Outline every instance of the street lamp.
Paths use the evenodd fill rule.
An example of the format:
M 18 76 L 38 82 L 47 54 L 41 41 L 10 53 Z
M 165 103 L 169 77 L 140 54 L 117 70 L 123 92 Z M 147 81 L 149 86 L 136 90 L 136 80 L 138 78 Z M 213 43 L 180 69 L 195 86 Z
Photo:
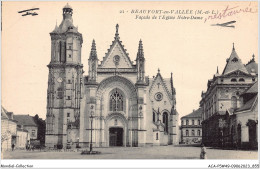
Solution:
M 91 134 L 90 147 L 90 153 L 91 153 L 93 148 L 91 147 L 93 147 L 92 143 L 93 145 L 92 140 L 92 135 L 93 125 L 92 127 L 93 123 L 94 113 L 95 112 L 91 111 L 90 119 L 91 123 Z M 90 108 L 93 109 L 93 107 Z

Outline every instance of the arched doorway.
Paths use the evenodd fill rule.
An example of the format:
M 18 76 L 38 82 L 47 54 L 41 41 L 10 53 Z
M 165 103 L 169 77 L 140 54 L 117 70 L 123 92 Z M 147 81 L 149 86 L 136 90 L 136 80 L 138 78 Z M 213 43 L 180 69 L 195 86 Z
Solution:
M 257 137 L 256 130 L 257 132 L 256 127 L 256 123 L 257 125 L 256 121 L 252 120 L 249 119 L 247 123 L 247 125 L 249 128 L 249 140 L 250 148 L 254 149 L 257 148 Z
M 112 113 L 106 118 L 105 122 L 105 126 L 106 130 L 105 131 L 107 146 L 111 147 L 118 146 L 126 146 L 128 143 L 129 136 L 128 127 L 127 121 L 123 114 L 119 113 Z
M 123 128 L 119 127 L 110 127 L 109 130 L 109 144 L 110 148 L 112 146 L 123 146 L 123 135 L 124 131 Z

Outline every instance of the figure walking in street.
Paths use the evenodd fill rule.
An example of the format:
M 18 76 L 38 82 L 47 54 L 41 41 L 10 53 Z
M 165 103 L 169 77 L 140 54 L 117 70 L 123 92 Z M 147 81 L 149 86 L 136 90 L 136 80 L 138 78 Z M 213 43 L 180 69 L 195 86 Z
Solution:
M 204 144 L 202 144 L 201 147 L 200 159 L 207 159 L 206 152 L 206 146 L 205 148 Z
M 15 144 L 13 142 L 12 147 L 12 151 L 14 151 Z

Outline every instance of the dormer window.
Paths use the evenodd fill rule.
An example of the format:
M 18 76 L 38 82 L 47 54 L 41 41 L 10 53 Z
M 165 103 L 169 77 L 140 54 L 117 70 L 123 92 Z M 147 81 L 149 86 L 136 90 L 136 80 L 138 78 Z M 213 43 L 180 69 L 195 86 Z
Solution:
M 236 57 L 232 59 L 232 62 L 237 62 L 238 60 Z
M 245 82 L 244 78 L 240 78 L 239 81 L 240 82 Z
M 237 79 L 233 78 L 232 77 L 231 82 L 237 82 Z

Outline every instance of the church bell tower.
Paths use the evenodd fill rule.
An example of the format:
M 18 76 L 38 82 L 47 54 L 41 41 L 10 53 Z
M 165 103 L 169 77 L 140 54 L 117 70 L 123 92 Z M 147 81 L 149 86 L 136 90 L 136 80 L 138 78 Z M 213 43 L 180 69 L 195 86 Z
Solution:
M 48 66 L 49 70 L 48 80 L 47 101 L 46 128 L 46 146 L 49 147 L 57 147 L 57 148 L 66 146 L 67 143 L 76 142 L 77 134 L 78 136 L 80 109 L 80 104 L 82 96 L 82 90 L 83 66 L 81 63 L 81 49 L 83 41 L 82 34 L 78 32 L 78 28 L 73 25 L 73 20 L 72 18 L 73 10 L 71 6 L 67 4 L 63 9 L 63 19 L 60 25 L 55 27 L 55 29 L 50 33 L 51 39 L 51 60 Z M 70 133 L 73 129 L 73 138 Z

